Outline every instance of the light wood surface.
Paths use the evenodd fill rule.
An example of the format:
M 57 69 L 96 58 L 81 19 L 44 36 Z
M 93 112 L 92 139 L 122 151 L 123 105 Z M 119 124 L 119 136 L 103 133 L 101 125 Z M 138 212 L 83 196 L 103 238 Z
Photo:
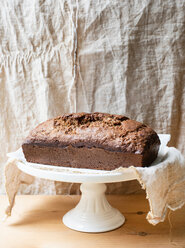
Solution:
M 148 211 L 148 203 L 144 195 L 130 195 L 128 196 L 108 196 L 108 199 L 112 206 L 116 207 L 123 213 L 126 218 L 126 223 L 120 228 L 110 232 L 95 234 L 82 233 L 71 230 L 64 226 L 62 222 L 62 216 L 69 210 L 74 207 L 79 200 L 79 196 L 17 196 L 16 200 L 16 204 L 13 210 L 12 217 L 8 218 L 5 222 L 1 221 L 0 224 L 0 248 L 74 248 L 104 248 L 115 247 L 138 248 L 143 247 L 155 248 L 185 247 L 185 207 L 175 212 L 170 212 L 166 221 L 155 226 L 153 226 L 146 221 L 146 214 Z M 4 215 L 4 211 L 7 204 L 7 200 L 6 196 L 0 196 L 0 216 L 2 221 Z

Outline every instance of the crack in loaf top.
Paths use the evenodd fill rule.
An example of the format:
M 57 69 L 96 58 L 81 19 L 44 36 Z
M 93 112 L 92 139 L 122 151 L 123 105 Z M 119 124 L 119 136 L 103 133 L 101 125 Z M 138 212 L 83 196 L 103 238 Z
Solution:
M 149 127 L 139 122 L 132 120 L 122 115 L 117 115 L 95 112 L 97 113 L 78 113 L 66 114 L 46 121 L 40 124 L 34 129 L 30 133 L 30 134 L 27 138 L 25 143 L 33 143 L 38 145 L 53 146 L 65 147 L 71 145 L 75 147 L 96 147 L 105 149 L 111 151 L 115 151 L 131 153 L 142 154 L 146 148 L 155 143 L 160 144 L 159 138 L 155 132 Z

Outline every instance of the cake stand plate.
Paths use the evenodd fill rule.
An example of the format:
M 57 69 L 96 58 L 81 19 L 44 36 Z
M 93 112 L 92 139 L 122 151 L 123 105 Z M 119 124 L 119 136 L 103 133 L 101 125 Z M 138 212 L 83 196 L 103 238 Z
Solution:
M 19 150 L 13 153 L 9 153 L 8 156 L 9 157 L 18 159 L 17 165 L 20 170 L 30 175 L 37 177 L 56 181 L 76 183 L 81 183 L 80 189 L 82 193 L 81 198 L 78 204 L 73 209 L 66 213 L 63 217 L 63 223 L 68 227 L 74 230 L 85 232 L 104 232 L 108 231 L 113 230 L 121 226 L 125 221 L 124 216 L 116 209 L 111 206 L 107 200 L 105 195 L 106 187 L 105 183 L 125 181 L 136 179 L 136 175 L 132 168 L 128 168 L 123 171 L 116 170 L 112 171 L 105 171 L 86 169 L 80 169 L 47 165 L 37 164 L 33 163 L 29 163 L 25 160 L 24 155 L 21 148 Z M 164 135 L 165 141 L 165 146 L 170 137 L 168 134 L 168 137 Z

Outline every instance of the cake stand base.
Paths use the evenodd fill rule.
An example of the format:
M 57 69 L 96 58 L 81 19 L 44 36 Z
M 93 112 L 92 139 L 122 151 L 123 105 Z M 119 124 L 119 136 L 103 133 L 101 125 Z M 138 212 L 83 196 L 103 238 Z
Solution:
M 116 209 L 112 207 L 108 202 L 105 195 L 106 187 L 105 183 L 82 183 L 80 188 L 82 195 L 80 201 L 75 208 L 66 213 L 63 218 L 63 223 L 68 227 L 74 230 L 85 232 L 104 232 L 108 231 L 113 230 L 121 226 L 125 221 L 124 216 Z

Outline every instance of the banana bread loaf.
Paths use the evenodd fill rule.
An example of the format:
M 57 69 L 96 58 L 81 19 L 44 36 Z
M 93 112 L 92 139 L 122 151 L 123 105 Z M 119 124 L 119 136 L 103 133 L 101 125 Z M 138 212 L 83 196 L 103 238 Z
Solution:
M 30 133 L 22 145 L 23 150 L 26 160 L 29 162 L 44 164 L 77 168 L 86 168 L 104 170 L 112 170 L 119 167 L 140 166 L 148 166 L 154 161 L 157 156 L 160 144 L 159 136 L 150 127 L 121 115 L 114 115 L 103 113 L 74 113 L 60 116 L 46 121 L 40 124 L 34 129 Z

